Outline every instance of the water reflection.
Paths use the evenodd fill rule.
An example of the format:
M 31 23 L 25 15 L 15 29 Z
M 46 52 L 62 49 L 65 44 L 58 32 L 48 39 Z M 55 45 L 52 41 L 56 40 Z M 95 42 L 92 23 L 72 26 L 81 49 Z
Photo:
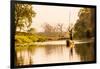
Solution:
M 94 53 L 93 43 L 88 43 L 86 44 L 79 44 L 75 45 L 75 48 L 71 49 L 69 47 L 63 46 L 59 45 L 61 46 L 56 45 L 58 46 L 54 45 L 56 46 L 51 45 L 45 46 L 26 46 L 28 47 L 24 49 L 24 46 L 23 49 L 16 50 L 17 56 L 17 60 L 15 61 L 17 61 L 16 65 L 29 65 L 34 64 L 32 65 L 38 64 L 42 64 L 57 63 L 71 62 L 75 62 L 88 61 L 93 61 Z
M 76 49 L 77 54 L 79 54 L 81 58 L 81 61 L 94 61 L 95 57 L 94 59 L 94 43 L 85 43 L 83 44 L 79 44 L 75 46 L 75 51 Z

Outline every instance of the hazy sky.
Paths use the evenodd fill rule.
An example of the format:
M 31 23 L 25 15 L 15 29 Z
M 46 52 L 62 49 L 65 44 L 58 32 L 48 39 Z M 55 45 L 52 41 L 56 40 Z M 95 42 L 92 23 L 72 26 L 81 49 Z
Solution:
M 69 15 L 70 17 L 70 23 L 76 24 L 75 23 L 78 18 L 78 15 L 77 17 L 80 8 L 76 7 L 68 7 L 54 6 L 40 5 L 33 5 L 33 9 L 36 13 L 36 15 L 33 19 L 32 27 L 34 27 L 35 28 L 37 32 L 39 32 L 43 31 L 43 25 L 46 23 L 51 24 L 49 25 L 56 26 L 58 24 L 63 24 L 63 28 L 65 28 L 62 30 L 66 30 L 67 26 L 68 28 L 69 22 Z

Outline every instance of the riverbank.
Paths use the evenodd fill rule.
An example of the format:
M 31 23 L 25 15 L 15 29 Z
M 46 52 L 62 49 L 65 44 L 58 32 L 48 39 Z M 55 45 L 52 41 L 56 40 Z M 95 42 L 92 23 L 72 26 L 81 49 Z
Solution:
M 16 44 L 16 46 L 23 46 L 30 45 L 28 46 L 32 45 L 35 46 L 33 45 L 37 46 L 35 45 L 66 45 L 66 40 L 58 40 L 56 41 L 50 41 L 38 42 L 27 43 L 21 44 Z M 74 44 L 79 44 L 92 42 L 94 40 L 84 40 L 86 41 L 78 40 L 73 40 Z

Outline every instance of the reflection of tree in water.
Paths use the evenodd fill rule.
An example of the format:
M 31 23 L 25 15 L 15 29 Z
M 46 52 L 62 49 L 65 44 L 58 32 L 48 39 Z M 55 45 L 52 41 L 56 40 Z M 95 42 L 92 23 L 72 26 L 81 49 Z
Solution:
M 51 53 L 53 49 L 54 50 L 55 49 L 54 46 L 49 45 L 47 46 L 42 46 L 45 48 L 46 52 L 47 55 Z
M 46 54 L 48 55 L 52 53 L 52 52 L 59 53 L 57 52 L 62 53 L 63 51 L 63 46 L 61 45 L 54 45 L 56 46 L 52 45 L 47 45 L 49 46 L 45 46 Z
M 88 44 L 84 43 L 86 44 L 77 44 L 75 47 L 76 53 L 80 55 L 81 59 L 81 61 L 93 61 L 94 59 L 94 46 L 93 48 L 94 43 L 86 43 Z
M 70 56 L 73 56 L 73 48 L 70 48 Z
M 15 53 L 15 65 L 17 66 L 24 65 L 25 64 L 24 60 L 27 60 L 24 58 L 26 57 L 22 55 L 24 54 L 25 55 L 24 53 L 21 53 L 27 51 L 28 53 L 27 52 L 28 56 L 28 60 L 26 61 L 30 61 L 26 64 L 32 65 L 33 64 L 32 57 L 33 52 L 34 54 L 35 46 L 30 46 L 32 45 L 25 47 L 20 48 L 22 47 L 19 47 L 19 50 L 18 49 Z M 19 58 L 17 54 L 19 52 L 20 52 Z
M 70 48 L 69 51 L 69 60 L 72 60 L 73 58 L 73 48 Z
M 20 52 L 20 57 L 17 57 L 17 55 L 15 56 L 16 58 L 16 66 L 19 66 L 24 64 L 24 61 L 21 50 Z
M 32 54 L 34 50 L 33 51 L 34 48 L 30 45 L 27 50 L 28 51 L 29 63 L 31 66 L 33 62 L 32 59 Z

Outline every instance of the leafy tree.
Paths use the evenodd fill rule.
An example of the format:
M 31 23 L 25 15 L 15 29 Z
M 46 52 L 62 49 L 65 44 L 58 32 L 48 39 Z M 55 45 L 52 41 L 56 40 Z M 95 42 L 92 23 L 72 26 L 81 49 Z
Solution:
M 15 7 L 15 21 L 16 29 L 18 29 L 19 27 L 20 31 L 26 27 L 27 27 L 27 28 L 31 26 L 32 21 L 32 17 L 35 17 L 36 13 L 35 12 L 32 8 L 32 5 L 30 4 L 16 4 Z
M 95 19 L 94 16 L 95 18 L 94 12 L 95 14 L 95 10 L 92 8 L 83 8 L 81 9 L 80 10 L 78 14 L 79 18 L 76 22 L 75 26 L 74 27 L 75 32 L 74 37 L 78 38 L 76 37 L 81 38 L 88 38 L 89 36 L 89 38 L 94 36 L 94 29 L 95 21 L 94 23 Z

